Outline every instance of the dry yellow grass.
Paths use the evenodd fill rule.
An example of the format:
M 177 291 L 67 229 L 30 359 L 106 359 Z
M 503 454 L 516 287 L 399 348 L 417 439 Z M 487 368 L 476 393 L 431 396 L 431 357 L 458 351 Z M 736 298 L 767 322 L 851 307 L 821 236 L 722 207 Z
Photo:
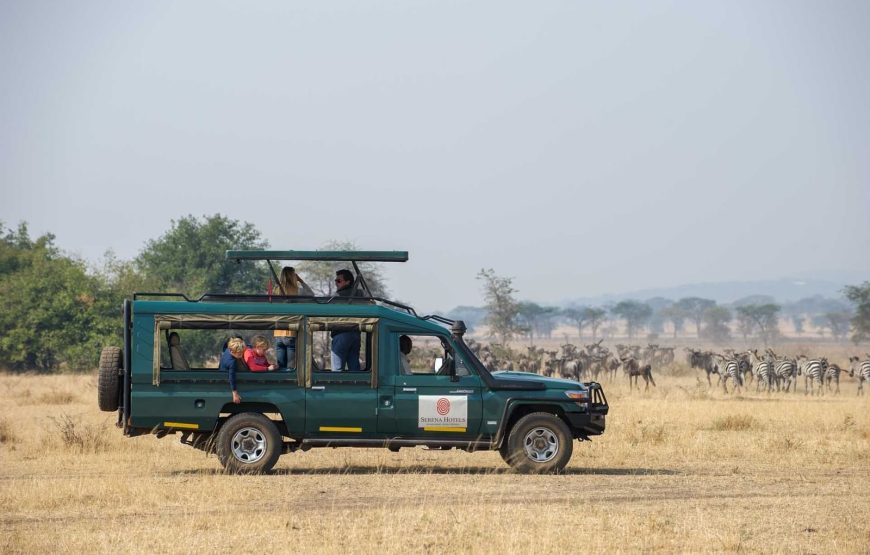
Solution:
M 854 381 L 845 379 L 840 397 L 806 398 L 803 394 L 727 396 L 700 384 L 695 376 L 655 376 L 659 386 L 648 393 L 629 392 L 626 383 L 604 384 L 612 409 L 606 434 L 590 443 L 577 444 L 567 473 L 559 476 L 514 475 L 495 453 L 438 452 L 407 448 L 396 455 L 385 450 L 319 450 L 282 456 L 274 474 L 266 476 L 224 476 L 215 457 L 180 445 L 172 438 L 123 438 L 114 426 L 114 415 L 97 412 L 95 382 L 92 376 L 0 375 L 0 390 L 5 400 L 0 412 L 0 552 L 188 553 L 209 551 L 366 553 L 429 552 L 694 552 L 867 553 L 870 546 L 870 397 L 856 398 Z

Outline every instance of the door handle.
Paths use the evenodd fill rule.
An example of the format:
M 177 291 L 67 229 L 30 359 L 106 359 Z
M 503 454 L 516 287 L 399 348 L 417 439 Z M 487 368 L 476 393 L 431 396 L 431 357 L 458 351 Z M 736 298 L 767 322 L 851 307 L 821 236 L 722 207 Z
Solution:
M 325 390 L 325 386 L 312 386 L 311 389 L 314 390 Z
M 416 392 L 418 388 L 414 387 L 404 387 L 403 390 L 403 392 Z
M 470 394 L 474 393 L 474 390 L 461 389 L 459 390 L 450 391 L 450 394 Z

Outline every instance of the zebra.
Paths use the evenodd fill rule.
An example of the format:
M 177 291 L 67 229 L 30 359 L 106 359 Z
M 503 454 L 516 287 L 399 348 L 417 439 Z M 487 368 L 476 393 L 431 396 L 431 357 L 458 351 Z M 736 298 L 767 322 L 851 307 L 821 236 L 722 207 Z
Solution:
M 735 359 L 738 364 L 738 370 L 740 373 L 744 382 L 748 376 L 749 382 L 751 384 L 754 378 L 753 371 L 753 367 L 746 353 L 735 353 L 731 349 L 731 357 Z
M 870 354 L 868 354 L 868 360 L 861 361 L 857 356 L 849 357 L 851 374 L 853 375 L 857 374 L 859 382 L 858 391 L 858 395 L 864 395 L 863 384 L 866 381 L 870 382 Z
M 751 349 L 746 352 L 752 367 L 752 373 L 757 379 L 756 393 L 760 390 L 762 384 L 766 385 L 766 391 L 770 394 L 772 387 L 773 369 L 771 364 L 767 360 L 759 358 L 758 355 L 757 350 Z
M 726 359 L 723 355 L 714 354 L 717 360 L 714 364 L 714 371 L 719 374 L 723 389 L 728 394 L 727 382 L 730 377 L 733 381 L 734 385 L 732 392 L 736 393 L 743 385 L 743 376 L 740 370 L 740 364 L 738 360 L 734 358 Z
M 840 374 L 843 370 L 836 364 L 829 364 L 825 372 L 824 378 L 828 392 L 831 392 L 831 382 L 836 383 L 836 389 L 835 394 L 839 394 L 840 392 L 839 386 Z M 850 376 L 854 376 L 854 371 L 850 370 L 849 372 Z
M 819 359 L 809 359 L 804 355 L 798 356 L 798 364 L 799 372 L 803 372 L 805 379 L 805 395 L 809 394 L 812 389 L 814 395 L 814 386 L 817 382 L 819 389 L 819 395 L 823 395 L 824 392 L 822 387 L 824 374 L 828 365 L 827 359 L 823 358 Z
M 769 356 L 768 361 L 773 365 L 773 374 L 776 382 L 777 390 L 779 391 L 781 382 L 785 383 L 785 392 L 788 393 L 793 382 L 796 392 L 797 382 L 797 375 L 800 375 L 796 362 L 792 359 L 786 357 L 782 358 L 778 357 L 769 347 L 766 351 Z

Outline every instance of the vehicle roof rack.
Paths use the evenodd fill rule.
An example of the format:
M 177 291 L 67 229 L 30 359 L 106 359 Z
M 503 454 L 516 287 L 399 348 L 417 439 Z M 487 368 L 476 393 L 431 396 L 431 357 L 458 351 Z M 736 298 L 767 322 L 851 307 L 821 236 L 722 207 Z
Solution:
M 274 261 L 289 260 L 312 261 L 351 262 L 357 277 L 353 286 L 355 291 L 359 289 L 363 291 L 368 298 L 373 296 L 366 280 L 356 262 L 404 262 L 408 260 L 408 251 L 297 251 L 289 250 L 285 251 L 269 250 L 227 250 L 225 255 L 227 259 L 234 260 L 238 263 L 244 260 L 265 260 L 268 265 L 274 279 L 282 293 L 285 293 L 272 263 Z
M 288 260 L 310 261 L 350 262 L 357 274 L 359 286 L 365 294 L 350 297 L 328 296 L 274 296 L 266 295 L 206 293 L 193 299 L 182 293 L 150 292 L 135 292 L 132 299 L 163 297 L 179 297 L 188 302 L 205 302 L 210 301 L 243 302 L 296 303 L 312 302 L 320 304 L 339 304 L 362 301 L 375 301 L 402 310 L 415 317 L 425 320 L 431 320 L 444 325 L 454 325 L 454 320 L 438 315 L 419 316 L 413 307 L 392 300 L 372 295 L 367 283 L 356 262 L 407 262 L 409 257 L 407 251 L 334 251 L 318 250 L 312 251 L 280 250 L 226 250 L 225 255 L 227 260 L 243 261 L 266 261 L 276 282 L 281 287 L 272 262 Z
M 370 262 L 407 262 L 409 258 L 407 251 L 327 251 L 323 250 L 303 251 L 289 250 L 285 251 L 273 250 L 226 250 L 226 258 L 232 260 L 263 260 L 270 261 L 274 260 L 325 261 Z
M 429 317 L 421 318 L 416 312 L 413 307 L 381 297 L 345 297 L 333 296 L 329 297 L 319 296 L 275 296 L 251 294 L 233 294 L 205 293 L 196 298 L 191 298 L 182 293 L 152 292 L 134 292 L 133 301 L 146 298 L 175 297 L 180 298 L 187 302 L 194 303 L 214 301 L 229 302 L 267 302 L 271 304 L 288 304 L 305 303 L 328 304 L 355 304 L 361 301 L 375 301 L 405 311 L 409 314 L 422 319 L 429 319 Z

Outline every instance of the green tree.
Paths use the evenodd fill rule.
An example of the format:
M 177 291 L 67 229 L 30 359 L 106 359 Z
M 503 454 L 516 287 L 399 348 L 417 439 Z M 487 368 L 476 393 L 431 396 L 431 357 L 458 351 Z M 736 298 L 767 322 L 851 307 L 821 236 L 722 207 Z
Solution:
M 217 214 L 199 219 L 192 216 L 187 216 L 171 223 L 170 230 L 156 240 L 150 240 L 136 259 L 136 266 L 145 280 L 165 292 L 185 293 L 189 296 L 198 296 L 204 293 L 244 293 L 265 294 L 269 272 L 263 263 L 241 262 L 230 261 L 225 258 L 225 250 L 250 250 L 267 248 L 268 244 L 252 224 L 244 223 Z
M 797 314 L 791 316 L 792 323 L 796 334 L 799 336 L 803 334 L 804 328 L 805 316 L 801 314 Z
M 854 305 L 855 309 L 854 315 L 851 320 L 852 332 L 852 340 L 856 343 L 870 339 L 870 281 L 865 281 L 864 284 L 845 287 L 843 292 L 848 300 Z
M 744 321 L 753 323 L 765 345 L 778 335 L 778 315 L 781 308 L 778 304 L 768 303 L 767 304 L 757 305 L 752 304 L 737 307 L 736 311 L 740 319 Z
M 653 310 L 647 323 L 647 327 L 650 333 L 657 334 L 663 333 L 666 320 L 664 312 L 666 309 L 674 304 L 672 300 L 661 297 L 653 297 L 643 302 Z
M 119 343 L 120 328 L 119 309 L 105 283 L 97 276 L 89 274 L 84 262 L 63 255 L 54 245 L 54 236 L 49 233 L 31 241 L 25 224 L 20 225 L 17 232 L 9 231 L 0 222 L 0 355 L 0 364 L 13 369 L 53 370 L 63 367 L 71 369 L 87 369 L 95 366 L 101 346 L 108 343 Z
M 733 317 L 727 308 L 719 306 L 709 306 L 704 313 L 703 320 L 705 325 L 702 331 L 702 337 L 707 338 L 717 343 L 721 343 L 730 339 L 730 331 L 728 324 Z
M 737 318 L 737 328 L 744 340 L 746 342 L 750 336 L 754 335 L 756 324 L 754 319 L 746 310 L 737 310 L 736 320 Z
M 584 310 L 587 320 L 592 331 L 592 340 L 596 342 L 599 329 L 606 319 L 607 311 L 601 308 L 591 307 Z
M 814 325 L 821 329 L 826 329 L 830 330 L 832 338 L 837 341 L 843 340 L 847 336 L 849 332 L 850 321 L 852 316 L 849 312 L 839 311 L 837 312 L 828 312 L 822 315 L 816 316 L 813 320 Z
M 679 331 L 681 331 L 685 323 L 687 316 L 685 310 L 675 303 L 661 309 L 660 313 L 663 319 L 671 323 L 673 330 L 673 338 L 676 339 Z
M 647 304 L 632 300 L 627 300 L 620 302 L 611 309 L 611 313 L 621 318 L 625 321 L 629 338 L 633 338 L 638 330 L 648 321 L 652 314 L 652 310 Z
M 696 335 L 701 338 L 701 325 L 704 318 L 704 314 L 708 308 L 716 305 L 716 301 L 696 297 L 681 298 L 676 304 L 685 313 L 687 318 L 694 322 L 696 326 Z
M 578 337 L 582 337 L 583 328 L 588 321 L 588 317 L 586 311 L 588 307 L 569 307 L 562 310 L 562 316 L 576 326 L 578 331 Z
M 487 323 L 490 329 L 490 334 L 498 336 L 502 344 L 506 345 L 513 336 L 520 331 L 517 321 L 519 310 L 519 305 L 513 294 L 517 292 L 513 287 L 511 278 L 497 276 L 493 269 L 481 269 L 476 278 L 483 282 L 485 305 L 488 312 L 487 317 Z

